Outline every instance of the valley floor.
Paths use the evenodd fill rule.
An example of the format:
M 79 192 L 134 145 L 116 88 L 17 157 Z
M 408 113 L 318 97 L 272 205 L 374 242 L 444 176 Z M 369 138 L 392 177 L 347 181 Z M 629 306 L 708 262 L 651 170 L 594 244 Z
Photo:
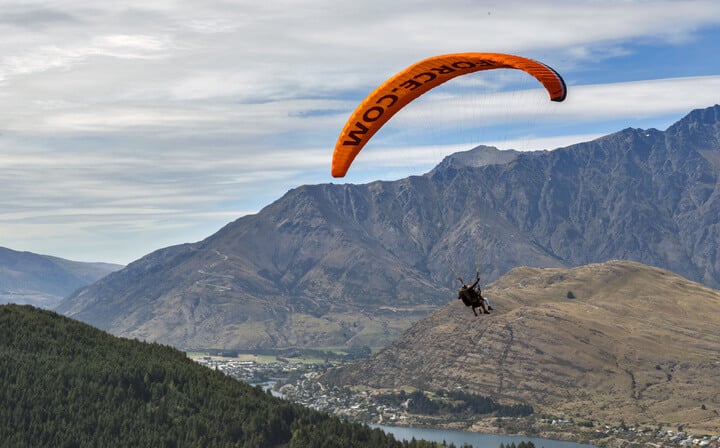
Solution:
M 261 362 L 236 358 L 224 358 L 204 356 L 194 358 L 199 362 L 246 382 L 253 384 L 263 384 L 273 389 L 273 393 L 311 408 L 324 411 L 356 422 L 397 426 L 463 430 L 491 434 L 513 434 L 576 442 L 613 448 L 622 448 L 639 446 L 662 447 L 697 447 L 720 448 L 720 438 L 718 434 L 694 434 L 678 429 L 598 425 L 550 416 L 504 417 L 453 414 L 423 415 L 409 413 L 401 406 L 388 406 L 377 401 L 378 394 L 389 392 L 358 388 L 327 388 L 316 380 L 327 368 L 338 365 L 325 362 L 316 362 L 299 359 L 265 359 Z

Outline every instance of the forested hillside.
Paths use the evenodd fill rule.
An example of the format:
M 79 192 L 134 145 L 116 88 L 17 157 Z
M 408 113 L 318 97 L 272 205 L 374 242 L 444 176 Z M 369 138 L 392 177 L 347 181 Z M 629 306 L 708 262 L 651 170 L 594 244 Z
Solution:
M 166 346 L 118 338 L 52 312 L 26 306 L 0 305 L 0 447 L 257 447 L 264 446 L 319 447 L 325 446 L 370 447 L 435 446 L 424 442 L 399 442 L 379 430 L 346 422 L 277 398 L 190 360 L 181 352 Z

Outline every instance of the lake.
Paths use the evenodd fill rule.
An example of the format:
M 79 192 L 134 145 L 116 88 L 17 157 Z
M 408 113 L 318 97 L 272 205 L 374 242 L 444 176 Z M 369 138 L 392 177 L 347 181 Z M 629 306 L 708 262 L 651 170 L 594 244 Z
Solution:
M 375 425 L 370 426 L 379 428 L 386 432 L 394 435 L 396 439 L 401 440 L 422 439 L 442 443 L 444 440 L 447 444 L 454 443 L 459 448 L 464 444 L 469 444 L 476 448 L 498 448 L 501 443 L 506 446 L 512 443 L 517 445 L 521 442 L 526 442 L 530 441 L 534 443 L 536 448 L 596 448 L 592 445 L 588 445 L 565 441 L 559 441 L 534 437 L 487 434 L 455 430 L 430 429 L 422 428 L 402 427 Z

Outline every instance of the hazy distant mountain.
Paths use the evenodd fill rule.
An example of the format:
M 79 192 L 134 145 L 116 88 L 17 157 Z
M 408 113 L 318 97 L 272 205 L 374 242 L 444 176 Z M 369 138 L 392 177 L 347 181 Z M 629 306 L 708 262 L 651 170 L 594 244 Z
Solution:
M 9 303 L 28 304 L 48 308 L 54 307 L 62 298 L 66 297 L 79 288 L 91 284 L 111 272 L 121 269 L 120 265 L 104 263 L 90 263 L 76 262 L 50 256 L 40 255 L 28 252 L 20 252 L 0 247 L 0 303 Z
M 202 366 L 171 347 L 118 338 L 52 312 L 27 306 L 1 305 L 0 310 L 0 398 L 0 447 L 21 447 L 280 447 L 350 446 L 355 447 L 408 447 L 379 430 L 348 422 L 277 398 L 217 371 Z M 430 447 L 436 445 L 417 441 L 411 447 Z
M 633 262 L 615 261 L 569 269 L 517 268 L 490 285 L 485 291 L 494 302 L 495 312 L 477 317 L 458 300 L 429 315 L 372 358 L 329 372 L 321 381 L 331 384 L 396 389 L 407 385 L 429 391 L 462 389 L 501 401 L 530 404 L 539 413 L 583 421 L 674 428 L 681 424 L 691 431 L 716 433 L 720 425 L 720 356 L 720 292 L 687 280 L 670 272 Z
M 518 266 L 568 267 L 615 259 L 634 260 L 668 269 L 713 287 L 720 286 L 720 260 L 717 255 L 720 238 L 720 105 L 706 109 L 694 111 L 665 131 L 628 129 L 596 140 L 552 151 L 504 153 L 486 146 L 451 156 L 429 173 L 392 182 L 375 182 L 363 185 L 306 185 L 294 189 L 255 215 L 239 218 L 202 242 L 159 250 L 67 298 L 57 310 L 117 334 L 168 343 L 181 347 L 329 346 L 343 344 L 382 345 L 428 311 L 453 300 L 458 276 L 472 277 L 479 266 L 485 283 Z

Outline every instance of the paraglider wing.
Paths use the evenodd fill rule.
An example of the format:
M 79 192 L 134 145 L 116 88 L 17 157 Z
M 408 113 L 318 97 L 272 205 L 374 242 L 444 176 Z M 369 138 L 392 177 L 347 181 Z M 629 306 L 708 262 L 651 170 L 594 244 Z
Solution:
M 566 87 L 562 77 L 551 68 L 539 62 L 519 56 L 496 53 L 461 53 L 441 55 L 429 58 L 416 63 L 396 74 L 380 85 L 363 100 L 350 117 L 339 136 L 333 153 L 331 173 L 335 177 L 343 177 L 356 156 L 373 135 L 396 113 L 413 100 L 430 90 L 455 77 L 479 71 L 502 68 L 522 70 L 533 76 L 546 88 L 552 101 L 564 101 L 566 94 Z

